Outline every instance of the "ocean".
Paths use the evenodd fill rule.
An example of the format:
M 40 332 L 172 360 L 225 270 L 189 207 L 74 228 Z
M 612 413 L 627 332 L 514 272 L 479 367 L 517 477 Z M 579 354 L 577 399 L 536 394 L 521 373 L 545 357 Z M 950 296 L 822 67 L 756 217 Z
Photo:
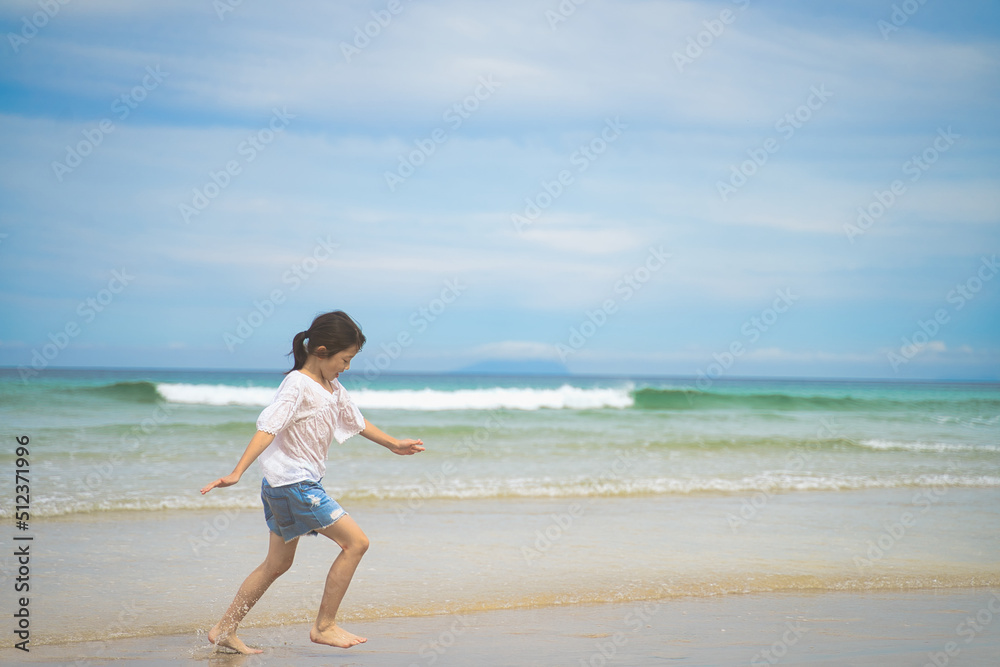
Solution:
M 345 621 L 518 607 L 782 591 L 871 591 L 1000 586 L 1000 385 L 991 383 L 770 379 L 719 379 L 551 376 L 382 375 L 372 380 L 349 373 L 341 379 L 369 421 L 397 437 L 423 438 L 427 452 L 401 458 L 359 436 L 331 446 L 324 486 L 366 530 L 372 542 L 341 610 Z M 175 370 L 51 370 L 24 383 L 15 369 L 0 370 L 0 412 L 6 444 L 0 457 L 8 487 L 0 496 L 0 513 L 7 535 L 31 535 L 33 642 L 40 644 L 207 630 L 220 617 L 242 579 L 262 560 L 268 541 L 259 498 L 260 472 L 256 463 L 238 485 L 200 496 L 201 486 L 231 471 L 254 431 L 254 422 L 282 380 L 282 373 Z M 246 626 L 273 627 L 313 619 L 335 546 L 323 538 L 302 538 L 295 565 L 247 616 Z M 15 437 L 29 437 L 30 521 L 26 531 L 14 529 Z M 18 569 L 10 548 L 0 560 L 0 586 L 6 590 Z

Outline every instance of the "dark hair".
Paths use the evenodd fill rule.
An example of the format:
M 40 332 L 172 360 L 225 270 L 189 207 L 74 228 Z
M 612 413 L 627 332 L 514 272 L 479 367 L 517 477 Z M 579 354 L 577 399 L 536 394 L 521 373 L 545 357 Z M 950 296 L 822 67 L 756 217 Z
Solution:
M 366 340 L 359 326 L 343 311 L 334 311 L 317 316 L 308 329 L 295 335 L 290 354 L 294 356 L 294 366 L 288 373 L 303 368 L 310 353 L 325 358 L 356 345 L 360 351 Z M 319 347 L 325 347 L 324 352 L 316 352 Z

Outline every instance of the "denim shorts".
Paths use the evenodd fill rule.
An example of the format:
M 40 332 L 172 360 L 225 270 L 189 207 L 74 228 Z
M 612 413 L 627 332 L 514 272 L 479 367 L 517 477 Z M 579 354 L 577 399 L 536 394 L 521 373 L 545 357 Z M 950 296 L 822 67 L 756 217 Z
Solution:
M 314 481 L 304 481 L 272 488 L 263 478 L 261 492 L 266 523 L 271 531 L 284 539 L 286 543 L 304 534 L 317 535 L 316 531 L 330 526 L 348 513 L 334 500 L 330 498 L 321 484 Z

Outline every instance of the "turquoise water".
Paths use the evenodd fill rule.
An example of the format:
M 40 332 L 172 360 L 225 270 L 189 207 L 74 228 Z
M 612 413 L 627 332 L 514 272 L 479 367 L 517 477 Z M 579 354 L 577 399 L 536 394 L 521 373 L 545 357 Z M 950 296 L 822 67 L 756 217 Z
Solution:
M 508 377 L 445 375 L 382 376 L 373 381 L 349 374 L 342 379 L 369 420 L 398 437 L 422 437 L 428 450 L 418 457 L 397 458 L 359 436 L 331 448 L 325 485 L 341 499 L 458 499 L 518 497 L 569 497 L 744 493 L 750 491 L 800 493 L 940 485 L 971 488 L 1000 486 L 1000 384 L 971 383 L 733 379 L 699 390 L 683 378 Z M 13 369 L 0 372 L 0 414 L 8 436 L 28 434 L 33 444 L 33 514 L 39 517 L 114 510 L 193 509 L 258 506 L 256 484 L 249 483 L 204 498 L 196 492 L 204 483 L 231 470 L 254 431 L 254 421 L 283 377 L 277 372 L 74 370 L 52 371 L 24 383 Z M 255 465 L 246 479 L 260 480 Z

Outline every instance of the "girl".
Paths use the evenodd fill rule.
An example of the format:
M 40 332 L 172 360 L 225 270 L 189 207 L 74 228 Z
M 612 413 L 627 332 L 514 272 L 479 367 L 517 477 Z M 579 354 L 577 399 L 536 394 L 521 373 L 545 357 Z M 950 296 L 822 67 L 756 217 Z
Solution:
M 370 544 L 366 535 L 338 503 L 327 495 L 321 483 L 331 437 L 341 443 L 357 433 L 401 456 L 424 451 L 422 440 L 399 440 L 386 434 L 365 419 L 337 379 L 367 340 L 356 323 L 341 310 L 317 316 L 308 330 L 298 333 L 293 340 L 294 368 L 286 374 L 271 405 L 264 409 L 257 421 L 257 430 L 232 473 L 205 486 L 200 493 L 236 484 L 250 465 L 260 456 L 263 475 L 261 496 L 271 540 L 266 558 L 244 581 L 226 613 L 208 634 L 209 642 L 246 654 L 263 652 L 248 647 L 235 633 L 240 622 L 268 588 L 292 564 L 299 536 L 321 534 L 336 542 L 342 549 L 330 568 L 317 618 L 309 634 L 312 642 L 345 648 L 367 641 L 339 627 L 335 621 L 337 611 L 360 560 Z

